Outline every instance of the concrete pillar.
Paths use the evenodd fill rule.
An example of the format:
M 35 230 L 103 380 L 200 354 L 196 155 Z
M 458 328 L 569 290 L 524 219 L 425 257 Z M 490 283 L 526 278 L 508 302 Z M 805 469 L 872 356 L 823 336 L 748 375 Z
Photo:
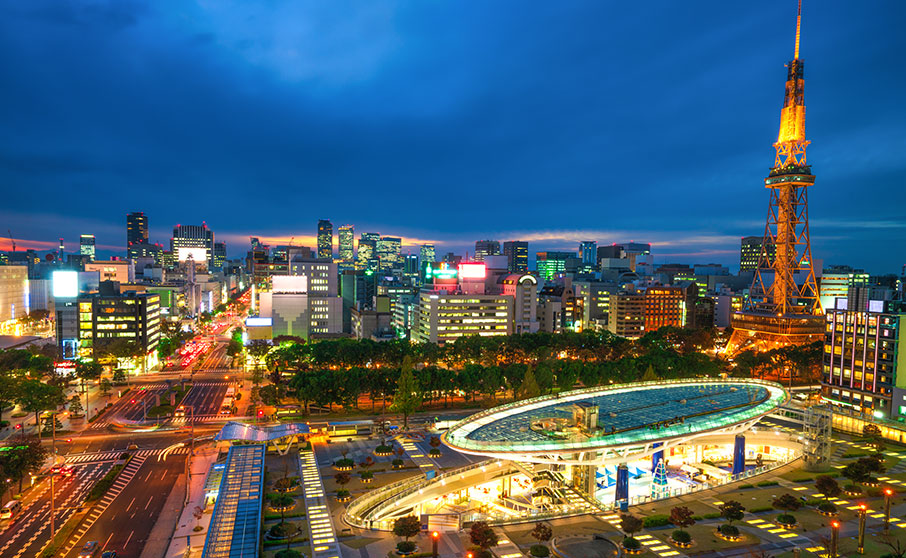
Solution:
M 733 462 L 732 473 L 734 476 L 743 473 L 745 470 L 745 436 L 742 434 L 737 434 L 734 443 Z
M 663 460 L 665 455 L 663 450 L 659 450 L 652 455 L 651 472 L 654 473 L 658 463 Z M 655 443 L 653 447 L 661 447 L 663 443 Z
M 615 489 L 615 504 L 622 510 L 628 509 L 629 489 L 629 485 L 628 468 L 626 464 L 620 464 L 617 469 L 617 475 Z

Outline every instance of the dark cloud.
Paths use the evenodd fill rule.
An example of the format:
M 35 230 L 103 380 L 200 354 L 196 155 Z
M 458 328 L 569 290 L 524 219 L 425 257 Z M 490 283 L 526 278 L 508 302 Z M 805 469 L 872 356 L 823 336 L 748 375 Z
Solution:
M 4 214 L 24 216 L 15 235 L 40 241 L 94 232 L 102 243 L 117 245 L 126 211 L 146 210 L 160 242 L 174 224 L 205 221 L 224 238 L 309 236 L 320 216 L 380 232 L 443 241 L 446 247 L 461 248 L 480 237 L 521 235 L 534 239 L 532 249 L 567 247 L 585 233 L 603 243 L 648 237 L 678 259 L 709 258 L 732 263 L 735 238 L 760 233 L 768 199 L 762 181 L 773 155 L 787 61 L 792 49 L 795 1 L 781 0 L 754 3 L 698 2 L 527 4 L 523 2 L 331 2 L 117 2 L 19 2 L 0 5 L 0 123 L 0 179 L 5 191 Z M 901 229 L 861 227 L 838 229 L 820 223 L 896 220 L 906 198 L 903 187 L 906 111 L 900 98 L 906 82 L 900 53 L 906 51 L 906 37 L 896 28 L 906 8 L 892 3 L 883 15 L 837 0 L 805 5 L 803 33 L 810 156 L 818 181 L 811 193 L 815 258 L 881 269 L 890 268 L 890 242 L 903 241 Z

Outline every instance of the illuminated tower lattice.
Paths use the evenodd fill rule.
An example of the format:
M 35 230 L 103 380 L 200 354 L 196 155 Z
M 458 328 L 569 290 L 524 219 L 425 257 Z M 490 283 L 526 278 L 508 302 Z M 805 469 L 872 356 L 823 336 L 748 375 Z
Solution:
M 667 478 L 667 473 L 664 460 L 660 459 L 655 468 L 651 485 L 651 499 L 659 499 L 669 497 L 669 490 Z
M 807 192 L 815 178 L 806 159 L 806 149 L 809 143 L 805 136 L 804 68 L 799 56 L 801 16 L 801 0 L 797 17 L 794 57 L 787 65 L 788 73 L 778 139 L 774 145 L 776 152 L 775 163 L 764 183 L 771 193 L 761 256 L 748 299 L 742 310 L 733 316 L 734 333 L 727 348 L 731 353 L 747 347 L 764 350 L 784 345 L 802 344 L 823 338 L 823 319 L 812 262 L 809 233 Z M 777 246 L 772 263 L 765 257 L 767 244 Z

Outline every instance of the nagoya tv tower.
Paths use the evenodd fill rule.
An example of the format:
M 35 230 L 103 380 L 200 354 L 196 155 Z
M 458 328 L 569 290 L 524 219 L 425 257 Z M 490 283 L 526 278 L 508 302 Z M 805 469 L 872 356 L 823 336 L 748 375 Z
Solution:
M 822 339 L 824 328 L 823 311 L 819 302 L 817 285 L 812 263 L 808 218 L 808 188 L 814 184 L 815 178 L 806 160 L 806 150 L 809 143 L 805 136 L 804 66 L 799 57 L 801 18 L 801 0 L 799 0 L 795 39 L 794 58 L 787 65 L 788 71 L 778 139 L 774 146 L 776 153 L 774 165 L 765 181 L 770 197 L 767 219 L 758 266 L 748 298 L 741 312 L 734 314 L 732 322 L 734 332 L 726 351 L 730 353 L 747 348 L 766 350 L 786 345 L 801 344 Z M 775 247 L 775 257 L 769 257 L 771 246 Z

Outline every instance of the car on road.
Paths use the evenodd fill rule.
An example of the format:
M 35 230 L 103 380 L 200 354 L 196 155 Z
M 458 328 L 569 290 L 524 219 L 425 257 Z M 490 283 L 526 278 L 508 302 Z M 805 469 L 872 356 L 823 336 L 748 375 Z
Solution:
M 134 444 L 130 444 L 127 446 L 127 450 L 137 450 L 138 448 L 138 446 L 137 445 L 133 443 Z
M 13 500 L 5 504 L 0 510 L 0 520 L 8 519 L 10 520 L 20 511 L 21 507 L 21 503 L 17 500 Z
M 117 553 L 114 551 L 106 551 L 102 553 L 101 558 L 117 558 Z
M 71 477 L 74 473 L 74 469 L 70 466 L 63 464 L 55 464 L 51 469 L 52 474 L 59 474 L 65 477 Z
M 101 551 L 101 544 L 97 541 L 88 541 L 84 546 L 78 555 L 78 558 L 96 558 L 100 555 Z

